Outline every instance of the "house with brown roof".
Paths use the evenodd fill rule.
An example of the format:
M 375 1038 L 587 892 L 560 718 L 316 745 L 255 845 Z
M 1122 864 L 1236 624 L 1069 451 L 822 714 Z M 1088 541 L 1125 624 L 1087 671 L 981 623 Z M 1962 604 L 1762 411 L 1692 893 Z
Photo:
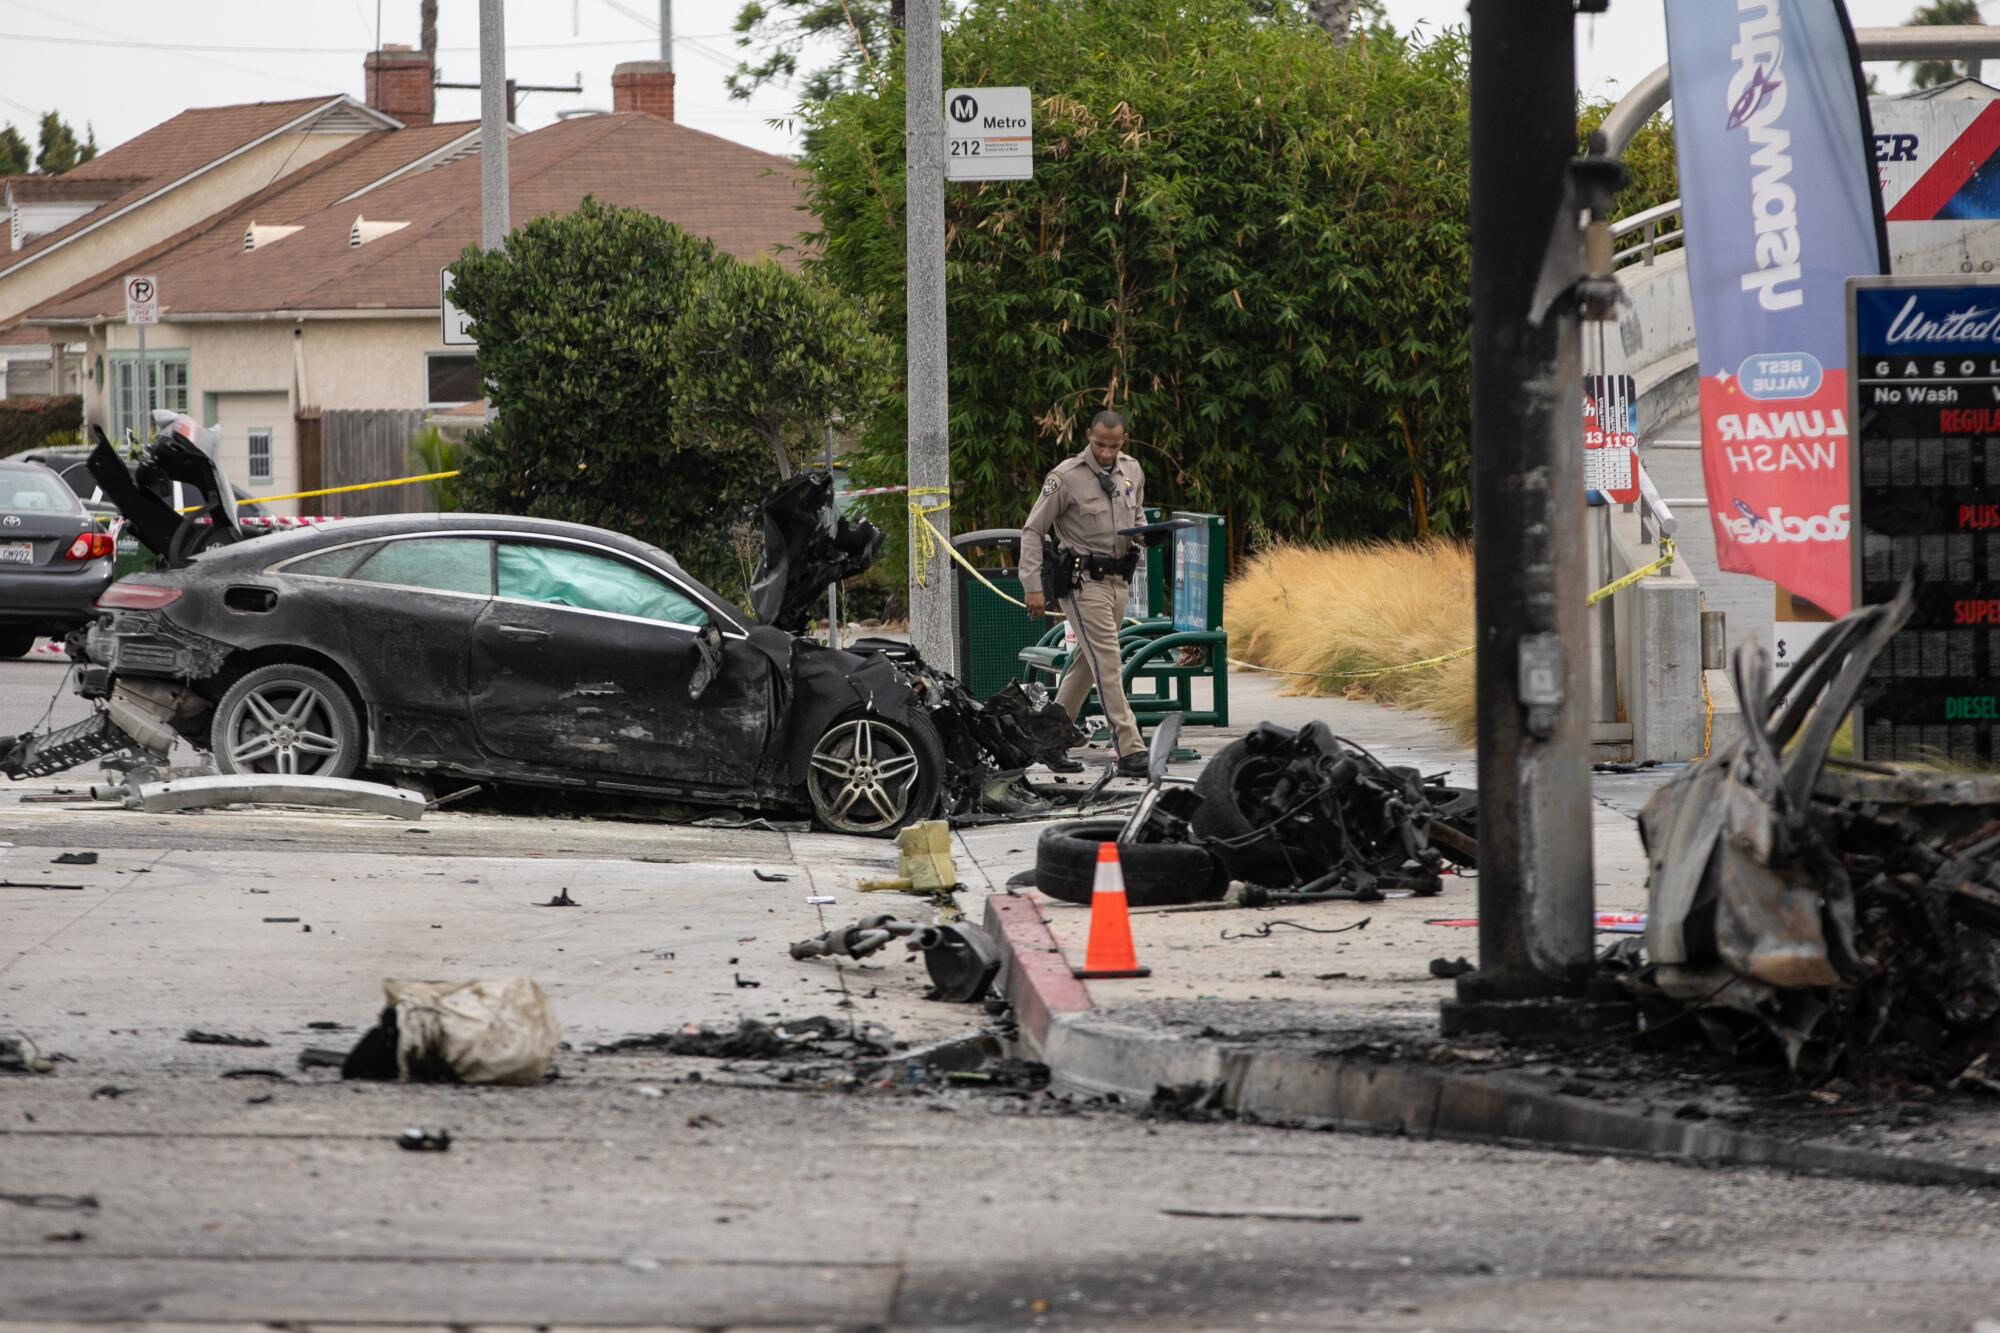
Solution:
M 57 177 L 26 175 L 0 178 L 0 206 L 6 213 L 5 245 L 0 247 L 0 331 L 14 330 L 25 310 L 209 217 L 228 205 L 361 139 L 402 127 L 401 119 L 343 94 L 286 101 L 191 109 Z M 28 361 L 51 362 L 52 347 L 19 333 L 1 346 L 12 393 L 62 391 L 66 377 L 54 364 L 36 365 L 38 383 L 27 383 Z
M 311 169 L 273 182 L 133 260 L 40 302 L 28 312 L 28 323 L 85 346 L 85 415 L 114 432 L 136 421 L 139 403 L 131 387 L 137 330 L 123 324 L 122 275 L 141 269 L 158 280 L 161 321 L 148 331 L 148 355 L 171 367 L 166 381 L 205 422 L 221 426 L 224 467 L 254 496 L 373 479 L 402 466 L 406 439 L 427 419 L 465 420 L 465 408 L 482 398 L 470 348 L 442 341 L 442 271 L 481 236 L 478 149 L 446 151 L 467 127 L 429 126 L 438 160 L 412 155 L 411 128 L 326 155 Z M 808 228 L 797 165 L 635 108 L 671 109 L 673 73 L 655 62 L 634 62 L 614 79 L 614 112 L 572 118 L 510 140 L 510 221 L 570 212 L 586 198 L 654 212 L 740 258 L 787 257 Z M 384 169 L 399 158 L 412 164 L 391 174 Z

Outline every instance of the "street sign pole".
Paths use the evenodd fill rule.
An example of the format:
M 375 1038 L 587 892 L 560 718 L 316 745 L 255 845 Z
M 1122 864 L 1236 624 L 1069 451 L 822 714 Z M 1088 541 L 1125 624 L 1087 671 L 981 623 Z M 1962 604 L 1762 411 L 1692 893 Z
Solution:
M 159 296 L 156 278 L 149 275 L 128 275 L 124 280 L 126 323 L 137 326 L 138 334 L 137 372 L 140 388 L 134 406 L 140 418 L 138 425 L 142 440 L 149 433 L 154 400 L 147 353 L 146 336 L 147 326 L 157 321 Z
M 1561 997 L 1577 993 L 1592 959 L 1593 869 L 1588 758 L 1590 694 L 1586 686 L 1581 343 L 1576 311 L 1564 301 L 1533 318 L 1539 271 L 1551 245 L 1577 242 L 1550 233 L 1564 211 L 1566 181 L 1575 150 L 1574 0 L 1472 0 L 1470 12 L 1473 445 L 1479 820 L 1479 969 L 1460 981 L 1459 1000 L 1466 1003 Z
M 907 390 L 907 477 L 911 490 L 909 611 L 911 642 L 930 664 L 959 675 L 951 561 L 945 549 L 951 530 L 949 500 L 948 390 L 946 337 L 944 191 L 946 150 L 943 102 L 940 0 L 908 0 L 905 22 L 906 137 Z M 920 510 L 942 535 L 923 541 Z

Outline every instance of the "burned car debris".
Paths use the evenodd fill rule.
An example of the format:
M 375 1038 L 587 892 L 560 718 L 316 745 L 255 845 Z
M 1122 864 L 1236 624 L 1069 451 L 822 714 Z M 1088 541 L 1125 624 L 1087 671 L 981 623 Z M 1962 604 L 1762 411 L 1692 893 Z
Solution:
M 365 770 L 771 810 L 809 811 L 831 831 L 880 836 L 937 813 L 963 814 L 991 795 L 1031 810 L 1047 804 L 1016 784 L 1017 770 L 1066 745 L 1075 732 L 1058 706 L 1020 690 L 983 704 L 904 645 L 879 641 L 836 650 L 752 619 L 689 575 L 665 552 L 628 536 L 577 524 L 498 515 L 411 513 L 252 537 L 235 519 L 232 490 L 188 417 L 172 417 L 131 469 L 101 440 L 89 467 L 159 567 L 115 582 L 98 601 L 98 619 L 68 639 L 78 693 L 98 706 L 91 719 L 51 733 L 21 736 L 0 755 L 0 773 L 33 778 L 129 748 L 137 765 L 162 771 L 176 739 L 211 753 L 222 774 L 347 778 Z M 755 587 L 758 604 L 787 624 L 833 579 L 864 568 L 882 540 L 873 526 L 837 517 L 827 474 L 809 473 L 781 485 L 764 510 L 768 550 Z M 203 512 L 179 515 L 148 488 L 157 473 L 203 496 Z
M 1160 787 L 1156 764 L 1155 789 L 1133 821 L 1097 820 L 1052 827 L 1043 833 L 1038 849 L 1035 887 L 1063 901 L 1088 902 L 1099 843 L 1119 842 L 1128 899 L 1134 906 L 1221 900 L 1233 880 L 1262 890 L 1289 889 L 1284 902 L 1336 896 L 1371 902 L 1396 889 L 1423 895 L 1440 893 L 1445 862 L 1469 866 L 1476 861 L 1477 796 L 1405 767 L 1390 766 L 1316 721 L 1296 730 L 1266 722 L 1217 753 L 1192 787 Z
M 1861 608 L 1832 626 L 1774 688 L 1762 648 L 1747 643 L 1736 655 L 1733 674 L 1748 726 L 1744 737 L 1674 779 L 1648 802 L 1639 820 L 1649 857 L 1648 961 L 1625 984 L 1660 1017 L 1691 1011 L 1712 1040 L 1734 1050 L 1769 1039 L 1800 1074 L 1858 1076 L 1886 1066 L 1950 1080 L 2000 1048 L 2000 776 L 1849 762 L 1830 757 L 1837 732 L 1866 691 L 1889 687 L 1882 654 L 1913 610 L 1914 582 L 1907 582 L 1893 601 Z

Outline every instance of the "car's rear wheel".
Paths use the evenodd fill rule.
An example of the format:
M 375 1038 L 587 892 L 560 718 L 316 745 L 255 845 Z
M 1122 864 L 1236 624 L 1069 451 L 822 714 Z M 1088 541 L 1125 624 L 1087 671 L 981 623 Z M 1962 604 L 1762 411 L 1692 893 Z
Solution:
M 883 837 L 914 821 L 926 818 L 936 809 L 943 778 L 943 745 L 930 721 L 919 714 L 895 722 L 878 714 L 848 714 L 830 725 L 817 741 L 810 757 L 806 781 L 809 798 L 820 823 L 834 832 Z
M 223 772 L 346 778 L 360 766 L 364 744 L 359 711 L 344 689 L 324 673 L 302 665 L 276 664 L 250 670 L 229 687 L 215 709 L 211 732 L 211 750 Z
M 23 657 L 31 650 L 38 636 L 32 629 L 0 628 L 0 659 L 11 659 Z

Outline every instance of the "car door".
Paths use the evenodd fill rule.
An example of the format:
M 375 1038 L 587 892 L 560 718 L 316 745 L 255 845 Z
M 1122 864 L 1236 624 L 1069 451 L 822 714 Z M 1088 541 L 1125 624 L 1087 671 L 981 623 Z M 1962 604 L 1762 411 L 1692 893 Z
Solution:
M 470 706 L 469 645 L 479 613 L 493 593 L 493 542 L 484 536 L 420 535 L 333 548 L 279 564 L 272 572 L 294 586 L 280 589 L 279 609 L 299 614 L 308 646 L 327 652 L 349 670 L 370 706 L 373 748 L 379 758 L 390 761 L 467 763 L 478 757 Z
M 480 614 L 472 639 L 473 713 L 482 745 L 514 760 L 715 788 L 742 788 L 755 780 L 772 727 L 773 701 L 769 662 L 749 647 L 733 624 L 724 626 L 724 667 L 699 700 L 688 697 L 698 660 L 697 635 L 712 617 L 691 590 L 611 548 L 562 541 L 500 538 L 496 549 L 496 597 Z

